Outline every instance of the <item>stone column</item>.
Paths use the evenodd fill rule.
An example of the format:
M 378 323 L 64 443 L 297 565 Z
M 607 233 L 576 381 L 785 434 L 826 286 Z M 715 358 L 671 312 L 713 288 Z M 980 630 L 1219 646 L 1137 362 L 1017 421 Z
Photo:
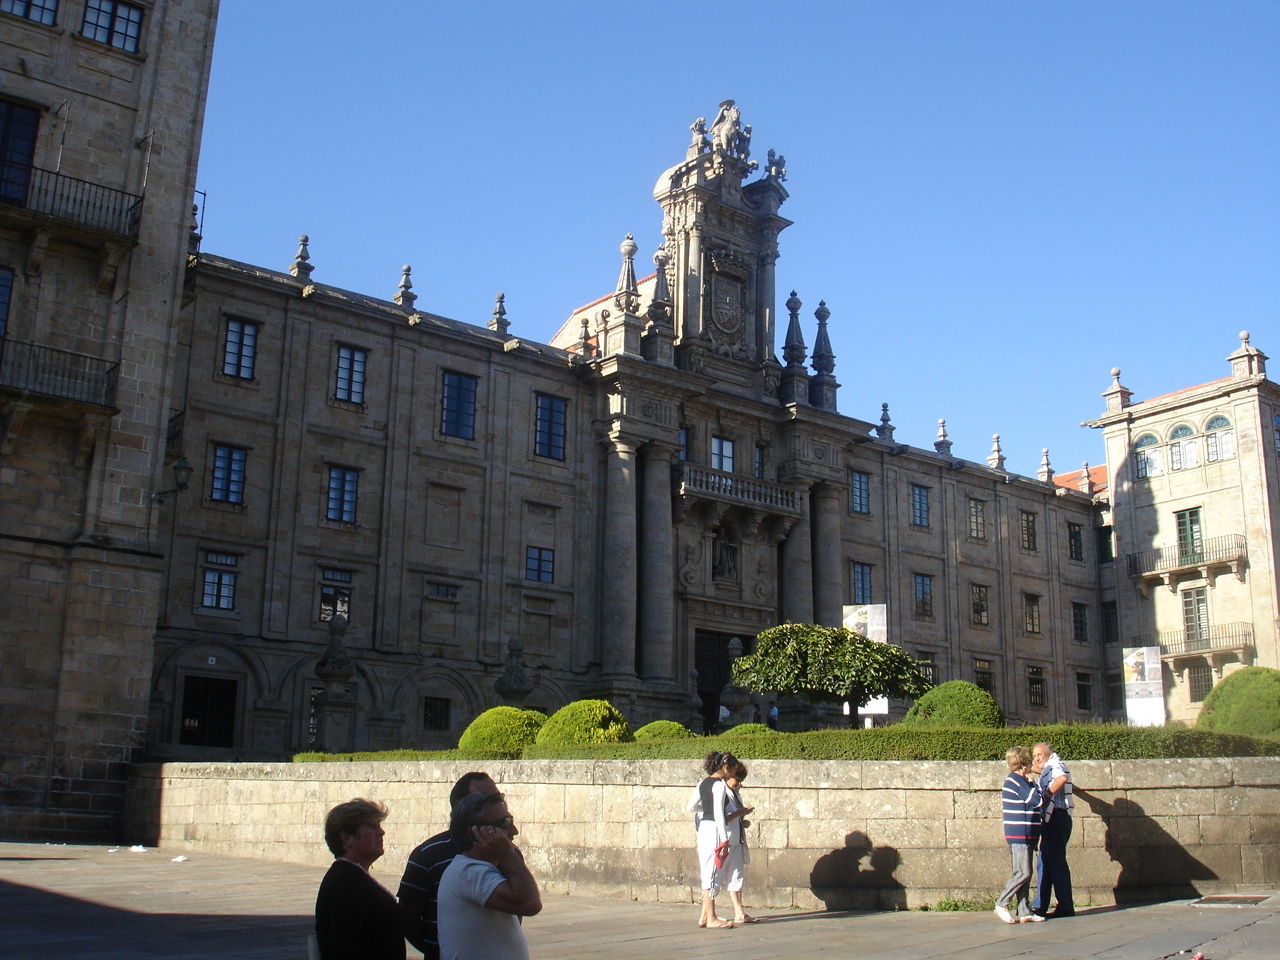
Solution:
M 606 441 L 608 446 L 604 556 L 604 573 L 608 582 L 604 603 L 602 650 L 602 675 L 632 679 L 635 675 L 635 649 L 637 618 L 637 525 L 635 491 L 635 470 L 636 444 L 615 434 Z
M 841 555 L 841 532 L 840 523 L 841 491 L 832 484 L 825 483 L 814 488 L 811 497 L 814 609 L 815 622 L 829 626 L 841 626 L 842 620 L 841 586 L 843 581 Z
M 792 527 L 782 547 L 783 585 L 782 609 L 784 618 L 788 621 L 811 624 L 814 620 L 813 572 L 812 568 L 813 558 L 810 531 L 809 498 L 807 491 L 797 490 L 797 503 L 802 513 Z
M 674 641 L 674 582 L 671 465 L 675 447 L 657 443 L 650 443 L 645 446 L 642 485 L 644 534 L 639 543 L 640 558 L 639 611 L 642 674 L 647 679 L 671 680 L 675 677 L 673 663 Z

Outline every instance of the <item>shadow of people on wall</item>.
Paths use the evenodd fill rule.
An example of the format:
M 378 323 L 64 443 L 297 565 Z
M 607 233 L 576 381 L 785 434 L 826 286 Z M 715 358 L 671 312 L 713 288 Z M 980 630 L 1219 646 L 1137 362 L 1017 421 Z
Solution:
M 846 835 L 844 847 L 824 855 L 817 860 L 810 874 L 810 888 L 813 894 L 824 903 L 827 910 L 906 910 L 906 888 L 892 876 L 902 861 L 896 847 L 875 846 L 866 834 L 856 831 Z M 868 866 L 861 867 L 865 858 Z
M 1102 819 L 1105 829 L 1104 848 L 1109 858 L 1121 866 L 1113 890 L 1116 904 L 1147 902 L 1198 897 L 1201 893 L 1195 882 L 1218 879 L 1216 873 L 1189 853 L 1181 843 L 1134 801 L 1122 797 L 1109 802 L 1077 787 L 1072 795 L 1088 804 L 1091 811 Z

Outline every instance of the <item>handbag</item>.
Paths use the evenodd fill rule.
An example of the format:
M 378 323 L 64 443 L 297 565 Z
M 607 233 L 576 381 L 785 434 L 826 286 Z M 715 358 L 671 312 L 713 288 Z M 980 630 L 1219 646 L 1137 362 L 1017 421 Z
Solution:
M 719 868 L 723 866 L 729 851 L 729 842 L 727 839 L 716 847 L 714 853 L 714 861 L 715 867 Z

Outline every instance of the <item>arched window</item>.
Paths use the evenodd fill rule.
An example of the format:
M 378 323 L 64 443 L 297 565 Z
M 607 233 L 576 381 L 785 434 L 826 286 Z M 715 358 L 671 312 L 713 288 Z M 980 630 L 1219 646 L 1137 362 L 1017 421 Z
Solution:
M 1194 467 L 1198 465 L 1198 445 L 1191 439 L 1194 435 L 1194 431 L 1189 425 L 1180 424 L 1171 431 L 1169 448 L 1170 464 L 1171 470 L 1180 470 L 1186 467 Z
M 1157 436 L 1149 433 L 1140 436 L 1134 444 L 1134 463 L 1135 475 L 1137 479 L 1143 479 L 1161 473 L 1160 466 L 1159 452 L 1155 449 L 1158 442 Z
M 1207 457 L 1208 461 L 1213 462 L 1232 458 L 1235 454 L 1234 441 L 1234 432 L 1228 419 L 1224 416 L 1218 415 L 1209 420 L 1205 428 L 1206 435 Z

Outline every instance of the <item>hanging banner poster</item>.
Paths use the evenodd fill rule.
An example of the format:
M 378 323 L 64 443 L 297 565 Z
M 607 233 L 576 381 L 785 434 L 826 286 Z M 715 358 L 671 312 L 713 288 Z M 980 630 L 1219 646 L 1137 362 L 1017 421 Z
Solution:
M 888 642 L 887 631 L 887 604 L 870 604 L 868 605 L 846 606 L 842 607 L 843 627 L 877 642 Z M 887 715 L 889 710 L 888 698 L 876 698 L 857 710 L 860 716 L 880 716 Z M 849 705 L 845 704 L 845 714 L 849 713 Z
M 1165 724 L 1165 707 L 1163 693 L 1160 650 L 1158 646 L 1123 648 L 1122 663 L 1127 717 L 1130 724 L 1136 726 L 1156 726 Z

